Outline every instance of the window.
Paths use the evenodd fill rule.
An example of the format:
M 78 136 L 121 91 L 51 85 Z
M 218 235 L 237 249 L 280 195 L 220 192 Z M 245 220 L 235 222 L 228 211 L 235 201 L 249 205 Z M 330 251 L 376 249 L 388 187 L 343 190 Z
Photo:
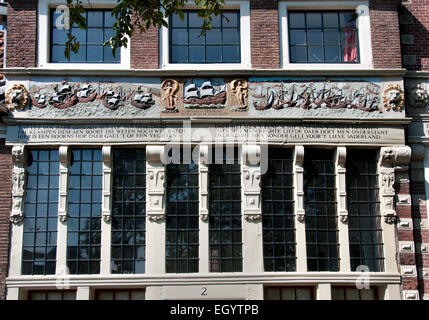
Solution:
M 284 286 L 286 287 L 269 287 L 265 288 L 265 300 L 314 300 L 314 287 L 290 287 Z
M 204 35 L 201 35 L 201 26 L 203 22 L 202 18 L 198 16 L 197 11 L 185 11 L 185 15 L 183 21 L 176 15 L 171 16 L 169 24 L 170 30 L 170 63 L 241 63 L 240 52 L 240 15 L 239 11 L 224 11 L 219 15 L 213 17 L 212 25 L 212 29 Z
M 76 300 L 76 291 L 72 290 L 52 290 L 44 291 L 36 290 L 32 290 L 28 292 L 28 300 Z
M 268 154 L 268 169 L 266 174 L 262 176 L 262 184 L 261 193 L 262 197 L 263 231 L 264 271 L 295 271 L 296 266 L 294 225 L 293 190 L 293 166 L 292 149 L 276 148 L 270 148 Z
M 112 10 L 88 10 L 83 14 L 87 23 L 87 30 L 78 28 L 76 24 L 72 26 L 69 30 L 58 27 L 57 23 L 63 24 L 61 17 L 62 13 L 51 8 L 51 20 L 50 27 L 51 43 L 50 62 L 55 63 L 120 63 L 120 50 L 118 49 L 114 57 L 110 46 L 103 47 L 103 43 L 114 36 L 113 26 L 115 19 L 111 16 Z M 80 45 L 78 53 L 70 52 L 70 60 L 64 56 L 65 44 L 68 38 L 67 36 L 68 32 L 75 36 Z
M 377 154 L 376 150 L 348 150 L 346 168 L 347 200 L 349 237 L 351 266 L 351 270 L 355 271 L 358 266 L 363 265 L 367 266 L 372 271 L 383 271 L 383 250 L 381 220 L 379 204 L 378 187 L 377 162 L 376 161 Z
M 101 223 L 102 183 L 102 158 L 101 149 L 73 149 L 70 170 L 68 197 L 68 210 L 69 216 L 67 224 L 68 225 L 67 246 L 67 265 L 71 274 L 95 274 L 100 272 Z
M 295 63 L 359 63 L 358 36 L 356 25 L 357 14 L 354 11 L 309 11 L 305 12 L 291 11 L 288 16 L 289 25 L 290 57 L 290 62 Z
M 339 271 L 338 242 L 337 237 L 338 231 L 337 227 L 336 208 L 334 158 L 333 150 L 321 149 L 306 149 L 304 156 L 304 200 L 306 232 L 308 271 Z
M 112 227 L 111 250 L 111 269 L 112 273 L 145 273 L 145 260 L 146 192 L 146 160 L 145 149 L 115 149 L 113 153 L 113 183 L 112 190 L 113 194 L 112 205 Z
M 95 291 L 95 299 L 98 300 L 145 300 L 145 290 L 135 289 L 131 290 L 121 289 L 101 289 Z
M 187 273 L 198 272 L 199 268 L 199 189 L 198 176 L 199 174 L 198 165 L 193 162 L 189 163 L 184 163 L 183 152 L 180 152 L 180 164 L 174 163 L 168 164 L 166 170 L 167 175 L 166 220 L 166 273 Z
M 28 154 L 27 167 L 27 178 L 25 202 L 24 235 L 23 239 L 22 270 L 22 275 L 40 275 L 55 274 L 56 264 L 57 228 L 58 214 L 59 180 L 59 162 L 57 150 L 30 150 Z
M 355 287 L 344 287 L 332 286 L 332 300 L 378 300 L 378 287 L 371 287 L 368 289 L 358 289 Z
M 239 152 L 237 148 L 216 149 L 216 151 L 222 151 L 222 157 L 218 157 L 217 153 L 213 148 L 212 153 L 212 164 L 209 165 L 209 248 L 210 272 L 242 272 L 242 234 L 241 211 L 241 169 L 239 159 Z M 234 151 L 233 155 L 227 154 L 227 151 Z

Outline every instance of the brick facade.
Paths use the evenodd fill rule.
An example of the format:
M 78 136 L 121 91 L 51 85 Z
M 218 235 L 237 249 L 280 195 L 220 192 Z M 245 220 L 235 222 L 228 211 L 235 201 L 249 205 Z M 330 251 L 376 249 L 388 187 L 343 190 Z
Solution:
M 9 238 L 9 218 L 11 206 L 12 163 L 11 156 L 11 148 L 5 146 L 5 141 L 3 138 L 0 142 L 0 182 L 1 180 L 0 189 L 0 300 L 5 299 L 5 278 L 7 274 L 8 264 Z
M 130 38 L 131 58 L 131 68 L 138 69 L 155 69 L 159 68 L 159 30 L 152 26 L 147 32 L 143 33 L 136 29 L 134 35 Z
M 402 68 L 401 56 L 400 37 L 398 14 L 398 4 L 397 0 L 371 0 L 369 7 L 370 12 L 371 34 L 373 57 L 373 64 L 375 68 Z
M 409 70 L 429 70 L 429 14 L 429 2 L 426 0 L 403 0 L 402 5 L 399 11 L 402 45 L 402 49 L 404 66 Z
M 18 67 L 35 67 L 37 58 L 36 56 L 37 40 L 37 1 L 29 0 L 8 0 L 8 25 L 7 46 L 8 50 L 7 59 L 7 65 L 9 68 Z

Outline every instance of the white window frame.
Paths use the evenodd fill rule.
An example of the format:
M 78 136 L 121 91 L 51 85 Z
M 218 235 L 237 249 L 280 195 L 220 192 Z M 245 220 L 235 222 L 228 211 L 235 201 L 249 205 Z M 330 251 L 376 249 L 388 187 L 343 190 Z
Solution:
M 38 31 L 37 35 L 38 47 L 38 60 L 37 64 L 39 68 L 54 69 L 70 69 L 74 70 L 79 69 L 130 69 L 130 40 L 128 37 L 128 44 L 127 48 L 121 47 L 120 52 L 121 56 L 120 63 L 59 63 L 50 62 L 50 53 L 51 49 L 50 36 L 50 9 L 56 6 L 66 4 L 66 0 L 38 0 Z M 91 6 L 86 6 L 90 8 L 107 9 L 114 8 L 117 2 L 116 0 L 91 0 Z
M 226 10 L 235 9 L 239 9 L 240 13 L 240 39 L 241 63 L 212 63 L 208 64 L 202 63 L 169 63 L 169 28 L 163 26 L 160 31 L 160 53 L 161 69 L 179 70 L 217 70 L 240 69 L 250 69 L 251 67 L 250 27 L 250 1 L 225 1 L 225 4 L 221 7 Z M 184 10 L 194 9 L 198 9 L 198 7 L 194 5 L 186 5 Z M 168 23 L 168 19 L 164 20 Z
M 281 60 L 281 67 L 284 69 L 292 69 L 327 70 L 362 69 L 373 69 L 371 38 L 371 31 L 369 11 L 369 5 L 368 1 L 279 1 L 279 13 Z M 359 55 L 360 59 L 359 63 L 290 63 L 289 47 L 288 11 L 291 10 L 355 10 L 358 15 L 356 24 L 358 33 L 359 45 Z

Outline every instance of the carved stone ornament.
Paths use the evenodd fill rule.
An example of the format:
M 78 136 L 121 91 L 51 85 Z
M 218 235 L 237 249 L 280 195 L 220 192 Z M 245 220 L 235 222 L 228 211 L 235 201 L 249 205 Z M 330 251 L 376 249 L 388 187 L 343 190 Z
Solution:
M 390 84 L 386 89 L 384 92 L 383 97 L 383 104 L 385 108 L 386 112 L 391 110 L 401 112 L 403 111 L 404 103 L 404 94 L 400 86 L 398 85 L 394 85 Z
M 302 223 L 305 221 L 305 214 L 297 214 L 297 220 Z
M 344 215 L 340 215 L 340 221 L 344 224 L 346 224 L 348 221 L 348 215 L 342 214 Z
M 384 221 L 389 224 L 393 224 L 397 222 L 397 217 L 395 213 L 388 213 L 390 214 L 385 214 L 384 217 Z
M 24 220 L 24 219 L 23 215 L 11 215 L 9 219 L 11 223 L 16 224 L 22 223 Z
M 12 172 L 12 210 L 10 216 L 10 221 L 13 223 L 19 223 L 23 221 L 23 203 L 25 184 L 25 157 L 24 146 L 21 145 L 12 147 L 12 158 L 14 165 Z
M 29 98 L 29 94 L 27 90 L 24 85 L 20 84 L 15 84 L 7 91 L 6 96 L 6 102 L 8 109 L 12 111 L 16 109 L 19 110 L 23 110 L 27 104 Z
M 245 217 L 246 220 L 250 222 L 256 222 L 261 220 L 262 219 L 262 215 L 260 214 L 246 214 Z
M 74 89 L 73 88 L 66 80 L 63 80 L 61 84 L 54 87 L 55 94 L 51 97 L 49 103 L 52 105 L 56 108 L 61 109 L 65 109 L 75 105 L 79 102 L 79 100 Z
M 162 82 L 161 86 L 162 92 L 162 101 L 164 105 L 164 112 L 177 112 L 177 103 L 176 105 L 178 98 L 177 93 L 179 89 L 179 83 L 175 80 L 171 79 L 167 79 Z
M 161 214 L 153 214 L 149 215 L 149 220 L 152 222 L 161 222 L 165 220 L 165 215 Z
M 415 88 L 411 88 L 409 95 L 409 102 L 411 103 L 413 107 L 418 108 L 425 108 L 428 104 L 428 95 L 427 91 L 423 88 L 422 88 L 420 84 L 417 84 Z
M 59 221 L 63 223 L 64 223 L 68 220 L 68 216 L 65 214 L 59 214 L 58 217 Z
M 109 214 L 103 214 L 103 218 L 104 222 L 109 223 L 111 222 L 111 215 Z
M 224 108 L 227 98 L 227 87 L 223 80 L 219 79 L 194 79 L 187 81 L 184 85 L 184 94 L 183 99 L 184 107 L 188 109 L 201 109 Z
M 393 187 L 395 180 L 395 175 L 394 171 L 390 172 L 382 172 L 384 171 L 380 172 L 381 184 L 381 194 L 384 195 L 394 195 L 395 193 L 394 187 Z
M 248 102 L 248 83 L 246 80 L 240 79 L 235 79 L 237 80 L 232 80 L 230 83 L 230 87 L 234 98 L 234 102 L 233 103 L 237 104 L 236 112 L 237 111 L 243 111 L 247 110 Z
M 200 214 L 200 217 L 201 221 L 206 222 L 208 222 L 209 218 L 209 216 L 206 212 L 205 214 Z
M 103 105 L 107 108 L 111 110 L 115 110 L 119 108 L 123 103 L 126 99 L 123 95 L 120 89 L 119 90 L 115 90 L 111 89 L 104 93 L 101 97 L 103 101 Z
M 140 86 L 133 95 L 131 99 L 131 104 L 135 107 L 139 108 L 140 109 L 146 109 L 151 107 L 155 102 L 152 97 L 152 94 L 150 90 L 144 91 L 141 86 Z

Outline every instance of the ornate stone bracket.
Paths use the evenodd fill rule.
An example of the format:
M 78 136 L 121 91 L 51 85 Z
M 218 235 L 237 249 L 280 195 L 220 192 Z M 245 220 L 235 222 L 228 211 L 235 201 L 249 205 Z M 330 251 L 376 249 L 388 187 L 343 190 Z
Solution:
M 19 145 L 12 148 L 12 158 L 14 166 L 12 172 L 12 210 L 10 216 L 10 221 L 15 224 L 23 222 L 24 218 L 24 208 L 23 204 L 24 198 L 26 168 L 25 167 L 25 150 L 23 145 Z
M 67 206 L 68 200 L 67 202 L 68 192 L 68 179 L 69 171 L 70 157 L 69 146 L 60 146 L 59 149 L 60 173 L 59 198 L 58 219 L 63 223 L 67 222 L 68 217 L 67 212 Z
M 335 158 L 336 162 L 336 173 L 337 197 L 339 217 L 341 222 L 345 224 L 348 220 L 348 213 L 346 207 L 346 167 L 345 169 L 346 161 L 346 147 L 337 147 Z
M 381 211 L 385 222 L 390 224 L 397 222 L 397 217 L 394 205 L 395 189 L 394 191 L 395 175 L 395 170 L 402 171 L 407 167 L 411 159 L 411 148 L 407 146 L 402 146 L 400 147 L 384 147 L 380 149 L 379 168 L 379 183 L 381 203 Z
M 103 187 L 102 210 L 102 214 L 104 222 L 109 223 L 111 222 L 111 185 L 112 167 L 111 169 L 112 161 L 112 157 L 111 146 L 103 146 L 102 149 L 103 173 Z
M 243 211 L 246 221 L 253 222 L 261 220 L 261 211 L 260 194 L 261 190 L 260 185 L 261 180 L 260 161 L 260 157 L 261 153 L 259 145 L 244 145 L 242 149 L 242 183 L 244 200 L 243 198 Z
M 303 166 L 304 158 L 304 146 L 295 146 L 294 157 L 294 172 L 295 176 L 294 189 L 295 195 L 294 193 L 295 203 L 295 213 L 297 221 L 301 223 L 305 222 L 304 198 L 304 184 L 303 180 L 304 170 Z
M 209 153 L 207 145 L 199 145 L 199 178 L 200 196 L 199 194 L 200 200 L 199 205 L 200 219 L 204 222 L 208 222 L 209 217 L 208 210 L 208 173 Z
M 146 177 L 147 187 L 147 213 L 148 217 L 151 222 L 160 222 L 165 220 L 164 200 L 165 190 L 165 169 L 162 160 L 164 157 L 164 146 L 149 146 L 146 148 L 147 168 L 147 173 Z

